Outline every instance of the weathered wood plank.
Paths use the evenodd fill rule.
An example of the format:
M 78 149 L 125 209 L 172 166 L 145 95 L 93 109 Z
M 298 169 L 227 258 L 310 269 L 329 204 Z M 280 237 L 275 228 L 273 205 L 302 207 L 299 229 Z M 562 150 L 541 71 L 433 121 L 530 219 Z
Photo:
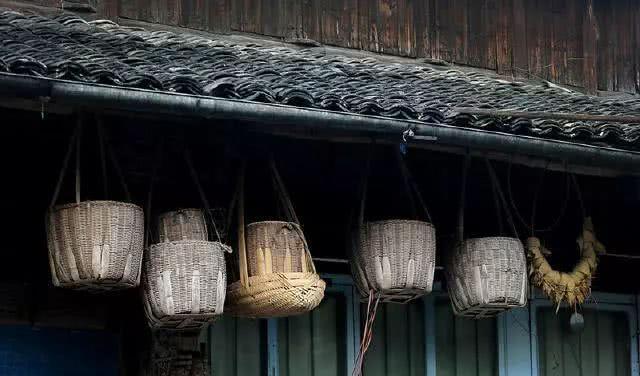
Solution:
M 416 37 L 414 25 L 414 2 L 411 0 L 398 0 L 397 4 L 398 8 L 398 51 L 401 56 L 405 56 L 416 57 Z
M 640 46 L 635 43 L 633 30 L 634 28 L 634 9 L 638 9 L 638 3 L 634 0 L 623 0 L 616 3 L 614 15 L 615 21 L 611 27 L 616 29 L 617 39 L 617 51 L 615 51 L 616 61 L 616 79 L 618 86 L 615 90 L 632 93 L 635 93 L 635 67 L 634 56 L 635 52 Z
M 205 7 L 206 16 L 206 28 L 212 32 L 223 33 L 231 31 L 231 20 L 232 18 L 229 0 L 205 0 L 206 8 Z
M 610 2 L 594 1 L 593 4 L 595 17 L 597 24 L 597 72 L 598 90 L 614 90 L 615 85 L 614 78 L 614 62 L 615 58 L 613 55 L 615 39 L 610 35 L 616 31 L 610 26 L 613 21 L 612 13 L 612 7 Z
M 260 22 L 262 26 L 262 34 L 270 36 L 277 36 L 284 37 L 286 19 L 283 19 L 283 14 L 284 0 L 262 0 L 262 10 Z
M 469 35 L 468 26 L 469 26 L 468 15 L 468 0 L 453 0 L 451 3 L 451 7 L 450 11 L 453 41 L 452 52 L 452 61 L 461 64 L 468 64 L 468 47 L 469 43 L 468 39 Z
M 497 6 L 496 42 L 496 66 L 498 74 L 511 75 L 513 71 L 513 62 L 512 47 L 514 42 L 512 38 L 513 34 L 512 26 L 513 4 L 511 0 L 498 0 Z
M 320 7 L 323 2 L 322 0 L 304 0 L 302 8 L 302 21 L 303 37 L 311 39 L 322 43 L 323 40 L 320 23 L 321 15 Z M 355 16 L 357 17 L 357 11 Z
M 582 30 L 583 38 L 583 84 L 586 91 L 592 94 L 596 94 L 598 87 L 598 75 L 597 71 L 598 53 L 598 26 L 594 8 L 593 7 L 593 0 L 586 0 L 586 6 L 582 15 L 583 17 L 583 26 Z
M 134 19 L 138 19 L 137 2 L 136 0 L 119 0 L 119 16 L 125 18 Z
M 435 4 L 436 32 L 437 33 L 435 42 L 437 50 L 434 54 L 438 54 L 438 58 L 450 62 L 454 61 L 455 57 L 455 38 L 456 32 L 454 22 L 454 16 L 455 10 L 451 8 L 453 5 L 447 0 L 434 0 Z
M 526 32 L 526 27 L 525 0 L 513 0 L 513 5 L 512 30 L 513 32 L 511 40 L 513 44 L 512 47 L 512 55 L 513 59 L 512 64 L 513 72 L 516 77 L 526 76 L 529 68 L 528 63 L 528 54 Z
M 399 54 L 398 41 L 398 0 L 378 0 L 374 2 L 376 6 L 376 21 L 375 25 L 377 32 L 377 47 L 376 52 L 397 55 Z
M 567 0 L 567 7 L 566 18 L 564 21 L 567 27 L 566 52 L 567 63 L 566 70 L 567 69 L 565 83 L 574 86 L 584 86 L 584 80 L 583 74 L 584 66 L 584 53 L 582 33 L 584 19 L 583 15 L 586 4 L 585 0 Z
M 567 0 L 552 0 L 551 5 L 552 19 L 552 24 L 550 42 L 550 77 L 552 81 L 560 83 L 566 83 L 567 79 L 567 39 L 569 38 L 567 16 L 568 9 L 567 4 Z

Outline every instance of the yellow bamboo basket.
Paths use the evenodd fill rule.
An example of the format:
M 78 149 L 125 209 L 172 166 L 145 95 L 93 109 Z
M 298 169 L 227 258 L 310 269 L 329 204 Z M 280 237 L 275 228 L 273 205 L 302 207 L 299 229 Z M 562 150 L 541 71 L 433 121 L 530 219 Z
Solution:
M 318 306 L 324 296 L 325 283 L 319 276 L 312 261 L 308 246 L 286 191 L 272 159 L 270 165 L 275 187 L 284 206 L 288 221 L 272 221 L 254 222 L 245 227 L 244 216 L 244 167 L 241 173 L 238 188 L 238 258 L 239 279 L 228 286 L 225 312 L 234 316 L 256 318 L 265 318 L 289 316 L 307 312 Z

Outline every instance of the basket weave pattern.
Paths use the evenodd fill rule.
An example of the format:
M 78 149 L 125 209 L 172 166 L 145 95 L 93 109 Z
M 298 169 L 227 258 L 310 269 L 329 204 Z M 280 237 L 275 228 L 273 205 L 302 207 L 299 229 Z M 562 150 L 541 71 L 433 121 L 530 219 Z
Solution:
M 173 327 L 182 328 L 199 325 L 211 321 L 218 315 L 222 314 L 226 292 L 226 273 L 224 255 L 225 248 L 222 243 L 198 240 L 180 240 L 180 241 L 160 243 L 150 246 L 145 257 L 143 279 L 146 312 L 152 326 Z
M 360 226 L 358 246 L 354 253 L 352 263 L 357 267 L 356 280 L 362 296 L 368 296 L 370 289 L 378 292 L 383 300 L 406 301 L 431 292 L 435 268 L 435 251 L 436 247 L 435 228 L 428 222 L 413 220 L 384 220 L 386 221 L 367 222 Z
M 143 212 L 141 208 L 133 204 L 110 201 L 85 201 L 78 203 L 56 206 L 48 213 L 47 232 L 50 266 L 54 285 L 78 289 L 109 290 L 134 287 L 138 285 L 143 251 Z
M 264 221 L 253 223 L 247 226 L 247 251 L 248 270 L 249 276 L 262 275 L 266 273 L 277 272 L 287 273 L 292 272 L 303 272 L 306 268 L 307 264 L 305 258 L 304 242 L 300 235 L 302 232 L 297 224 L 283 221 Z
M 234 304 L 227 306 L 227 313 L 237 316 L 257 318 L 282 317 L 305 313 L 317 307 L 323 298 L 326 284 L 316 273 L 273 273 L 249 277 L 249 287 L 244 287 L 239 280 L 230 285 L 227 293 L 229 298 Z
M 468 239 L 455 249 L 448 261 L 445 272 L 454 311 L 458 315 L 477 318 L 487 316 L 492 316 L 510 308 L 525 306 L 527 299 L 527 278 L 526 261 L 523 246 L 519 239 L 508 237 L 484 237 Z
M 206 221 L 203 212 L 199 209 L 183 209 L 176 211 L 168 212 L 159 216 L 158 224 L 159 242 L 167 242 L 183 240 L 208 240 L 208 235 Z
M 228 291 L 229 303 L 226 312 L 237 316 L 258 318 L 263 317 L 283 317 L 307 312 L 318 306 L 324 296 L 325 282 L 318 277 L 308 252 L 302 231 L 297 223 L 280 221 L 253 222 L 247 226 L 247 252 L 248 280 L 244 286 L 241 280 L 230 284 Z

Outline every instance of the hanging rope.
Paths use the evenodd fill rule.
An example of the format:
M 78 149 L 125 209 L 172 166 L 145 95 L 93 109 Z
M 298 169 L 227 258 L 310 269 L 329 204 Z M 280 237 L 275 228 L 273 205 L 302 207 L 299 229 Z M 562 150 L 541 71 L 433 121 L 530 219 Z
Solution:
M 549 161 L 542 171 L 534 193 L 532 208 L 531 221 L 527 222 L 521 214 L 515 202 L 511 183 L 512 173 L 512 163 L 509 164 L 507 175 L 507 193 L 510 205 L 516 218 L 520 223 L 523 226 L 528 229 L 532 236 L 537 232 L 549 232 L 557 227 L 565 215 L 569 200 L 570 185 L 570 177 L 568 172 L 566 176 L 565 191 L 563 202 L 558 215 L 554 221 L 547 227 L 534 229 L 535 215 L 536 215 L 538 198 L 544 183 L 546 172 L 551 162 Z
M 362 338 L 353 371 L 352 372 L 352 376 L 358 376 L 362 375 L 365 355 L 368 350 L 373 338 L 373 327 L 377 313 L 378 306 L 380 301 L 380 297 L 376 295 L 375 290 L 370 290 L 369 293 L 367 308 L 367 314 L 363 331 Z

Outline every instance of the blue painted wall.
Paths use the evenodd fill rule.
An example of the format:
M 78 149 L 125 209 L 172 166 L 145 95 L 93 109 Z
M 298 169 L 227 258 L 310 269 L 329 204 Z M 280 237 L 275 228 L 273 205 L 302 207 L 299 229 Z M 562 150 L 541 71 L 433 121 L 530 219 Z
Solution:
M 33 328 L 29 326 L 0 326 L 0 376 L 85 376 L 89 375 L 102 376 L 118 376 L 119 355 L 118 337 L 114 334 L 100 331 L 80 331 L 50 328 Z

